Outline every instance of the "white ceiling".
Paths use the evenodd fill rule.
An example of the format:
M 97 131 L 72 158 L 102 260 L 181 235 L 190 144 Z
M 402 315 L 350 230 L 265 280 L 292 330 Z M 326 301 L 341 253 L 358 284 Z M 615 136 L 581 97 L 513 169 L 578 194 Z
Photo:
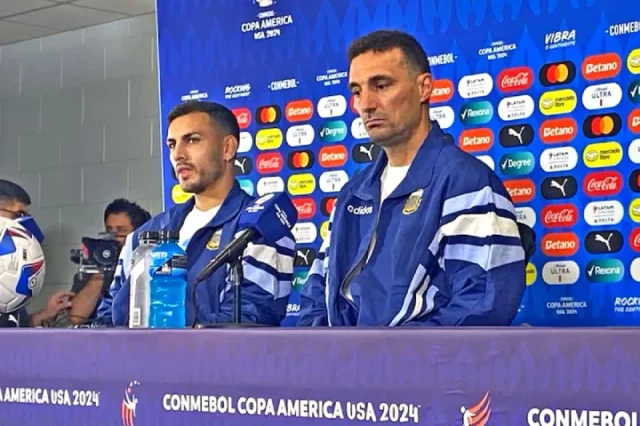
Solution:
M 118 20 L 155 11 L 155 0 L 0 0 L 0 45 L 5 45 L 19 41 L 32 39 L 61 32 Z

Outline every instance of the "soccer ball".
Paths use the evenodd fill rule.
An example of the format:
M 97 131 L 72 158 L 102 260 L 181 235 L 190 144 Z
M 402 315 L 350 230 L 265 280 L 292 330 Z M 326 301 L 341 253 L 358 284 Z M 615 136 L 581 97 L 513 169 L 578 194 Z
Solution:
M 0 313 L 12 313 L 25 306 L 41 291 L 45 277 L 45 258 L 41 247 L 37 239 L 28 231 L 16 221 L 0 217 Z

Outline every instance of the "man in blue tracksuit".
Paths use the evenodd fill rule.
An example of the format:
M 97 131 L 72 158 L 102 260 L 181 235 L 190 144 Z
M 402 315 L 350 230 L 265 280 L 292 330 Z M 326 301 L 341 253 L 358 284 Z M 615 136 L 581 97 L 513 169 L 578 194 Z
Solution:
M 103 299 L 98 309 L 98 322 L 122 326 L 127 325 L 129 317 L 129 279 L 132 253 L 138 245 L 138 233 L 147 230 L 179 230 L 179 243 L 186 249 L 188 260 L 187 325 L 227 323 L 232 321 L 233 299 L 228 268 L 220 268 L 207 279 L 196 286 L 195 281 L 198 274 L 234 237 L 238 229 L 239 214 L 254 200 L 240 188 L 234 177 L 234 163 L 239 141 L 239 128 L 236 118 L 230 110 L 216 103 L 192 101 L 179 105 L 168 116 L 169 124 L 167 142 L 173 167 L 182 191 L 195 194 L 186 203 L 175 206 L 153 218 L 128 237 L 120 255 L 118 268 L 108 296 Z M 285 316 L 291 287 L 295 246 L 293 234 L 274 245 L 267 245 L 258 240 L 244 251 L 241 322 L 278 326 Z M 190 303 L 195 299 L 196 308 Z
M 300 326 L 407 326 L 510 325 L 517 311 L 525 288 L 524 253 L 510 196 L 496 174 L 483 163 L 455 146 L 436 122 L 429 119 L 429 104 L 433 83 L 426 54 L 417 41 L 409 35 L 398 31 L 377 31 L 355 41 L 350 48 L 350 85 L 354 102 L 372 142 L 382 148 L 382 153 L 375 162 L 345 185 L 339 195 L 330 220 L 330 229 L 317 260 L 313 264 L 301 296 Z

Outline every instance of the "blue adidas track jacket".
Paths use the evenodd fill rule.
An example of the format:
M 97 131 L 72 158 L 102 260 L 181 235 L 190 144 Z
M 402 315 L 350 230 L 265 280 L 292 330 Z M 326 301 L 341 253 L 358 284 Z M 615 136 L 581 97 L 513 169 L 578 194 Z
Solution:
M 318 258 L 313 264 L 301 296 L 300 326 L 455 326 L 459 325 L 500 326 L 510 325 L 517 312 L 525 287 L 525 270 L 524 255 L 511 199 L 502 182 L 488 166 L 455 146 L 434 121 L 432 128 L 412 163 L 405 179 L 381 205 L 381 176 L 388 159 L 383 152 L 377 160 L 342 188 L 330 220 L 330 232 L 325 239 Z M 375 233 L 375 243 L 370 259 L 366 261 L 368 247 Z
M 193 305 L 193 296 L 195 279 L 205 265 L 217 255 L 234 237 L 238 230 L 239 213 L 255 199 L 246 194 L 236 181 L 217 214 L 209 224 L 195 233 L 186 248 L 188 258 L 187 317 L 187 324 L 192 325 L 196 319 L 198 324 L 228 323 L 232 321 L 233 303 L 233 294 L 227 266 L 220 268 L 206 280 L 198 284 L 195 300 L 197 313 Z M 291 288 L 295 250 L 294 238 L 291 233 L 288 238 L 281 239 L 276 245 L 267 245 L 259 240 L 245 250 L 243 261 L 244 280 L 243 284 L 241 312 L 243 322 L 279 326 L 286 314 L 286 308 Z M 147 230 L 179 230 L 195 202 L 193 197 L 185 203 L 175 206 L 153 218 L 128 237 L 121 253 L 115 277 L 109 290 L 109 296 L 102 299 L 98 309 L 97 322 L 122 326 L 128 325 L 131 258 L 132 253 L 138 245 L 138 233 Z

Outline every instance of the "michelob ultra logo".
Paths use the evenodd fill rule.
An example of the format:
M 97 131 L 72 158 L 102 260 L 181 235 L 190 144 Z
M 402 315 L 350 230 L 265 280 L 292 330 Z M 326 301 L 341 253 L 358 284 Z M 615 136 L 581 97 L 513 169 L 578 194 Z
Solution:
M 601 283 L 612 283 L 621 281 L 624 276 L 624 265 L 619 259 L 595 259 L 588 263 L 586 267 L 586 271 L 587 277 L 590 282 Z
M 583 160 L 587 167 L 594 168 L 608 167 L 617 165 L 622 160 L 623 152 L 621 145 L 616 142 L 604 142 L 602 143 L 596 143 L 588 145 L 583 152 Z
M 290 176 L 288 180 L 287 185 L 288 192 L 292 195 L 307 195 L 312 194 L 316 187 L 316 182 L 315 178 L 312 174 L 308 173 L 304 173 Z
M 572 89 L 562 89 L 544 93 L 539 100 L 539 106 L 540 110 L 543 114 L 548 116 L 553 115 L 564 114 L 572 112 L 577 107 L 577 95 Z
M 492 104 L 487 101 L 477 101 L 475 102 L 471 102 L 464 104 L 460 110 L 459 115 L 462 123 L 466 125 L 476 125 L 488 123 L 492 119 L 494 112 Z
M 511 175 L 513 176 L 530 174 L 533 170 L 535 165 L 535 159 L 532 153 L 528 152 L 517 152 L 503 155 L 500 161 L 500 170 L 506 175 Z
M 282 131 L 278 128 L 270 128 L 268 129 L 263 129 L 258 132 L 255 139 L 256 143 L 256 147 L 260 150 L 270 150 L 279 148 L 283 142 L 283 136 Z

